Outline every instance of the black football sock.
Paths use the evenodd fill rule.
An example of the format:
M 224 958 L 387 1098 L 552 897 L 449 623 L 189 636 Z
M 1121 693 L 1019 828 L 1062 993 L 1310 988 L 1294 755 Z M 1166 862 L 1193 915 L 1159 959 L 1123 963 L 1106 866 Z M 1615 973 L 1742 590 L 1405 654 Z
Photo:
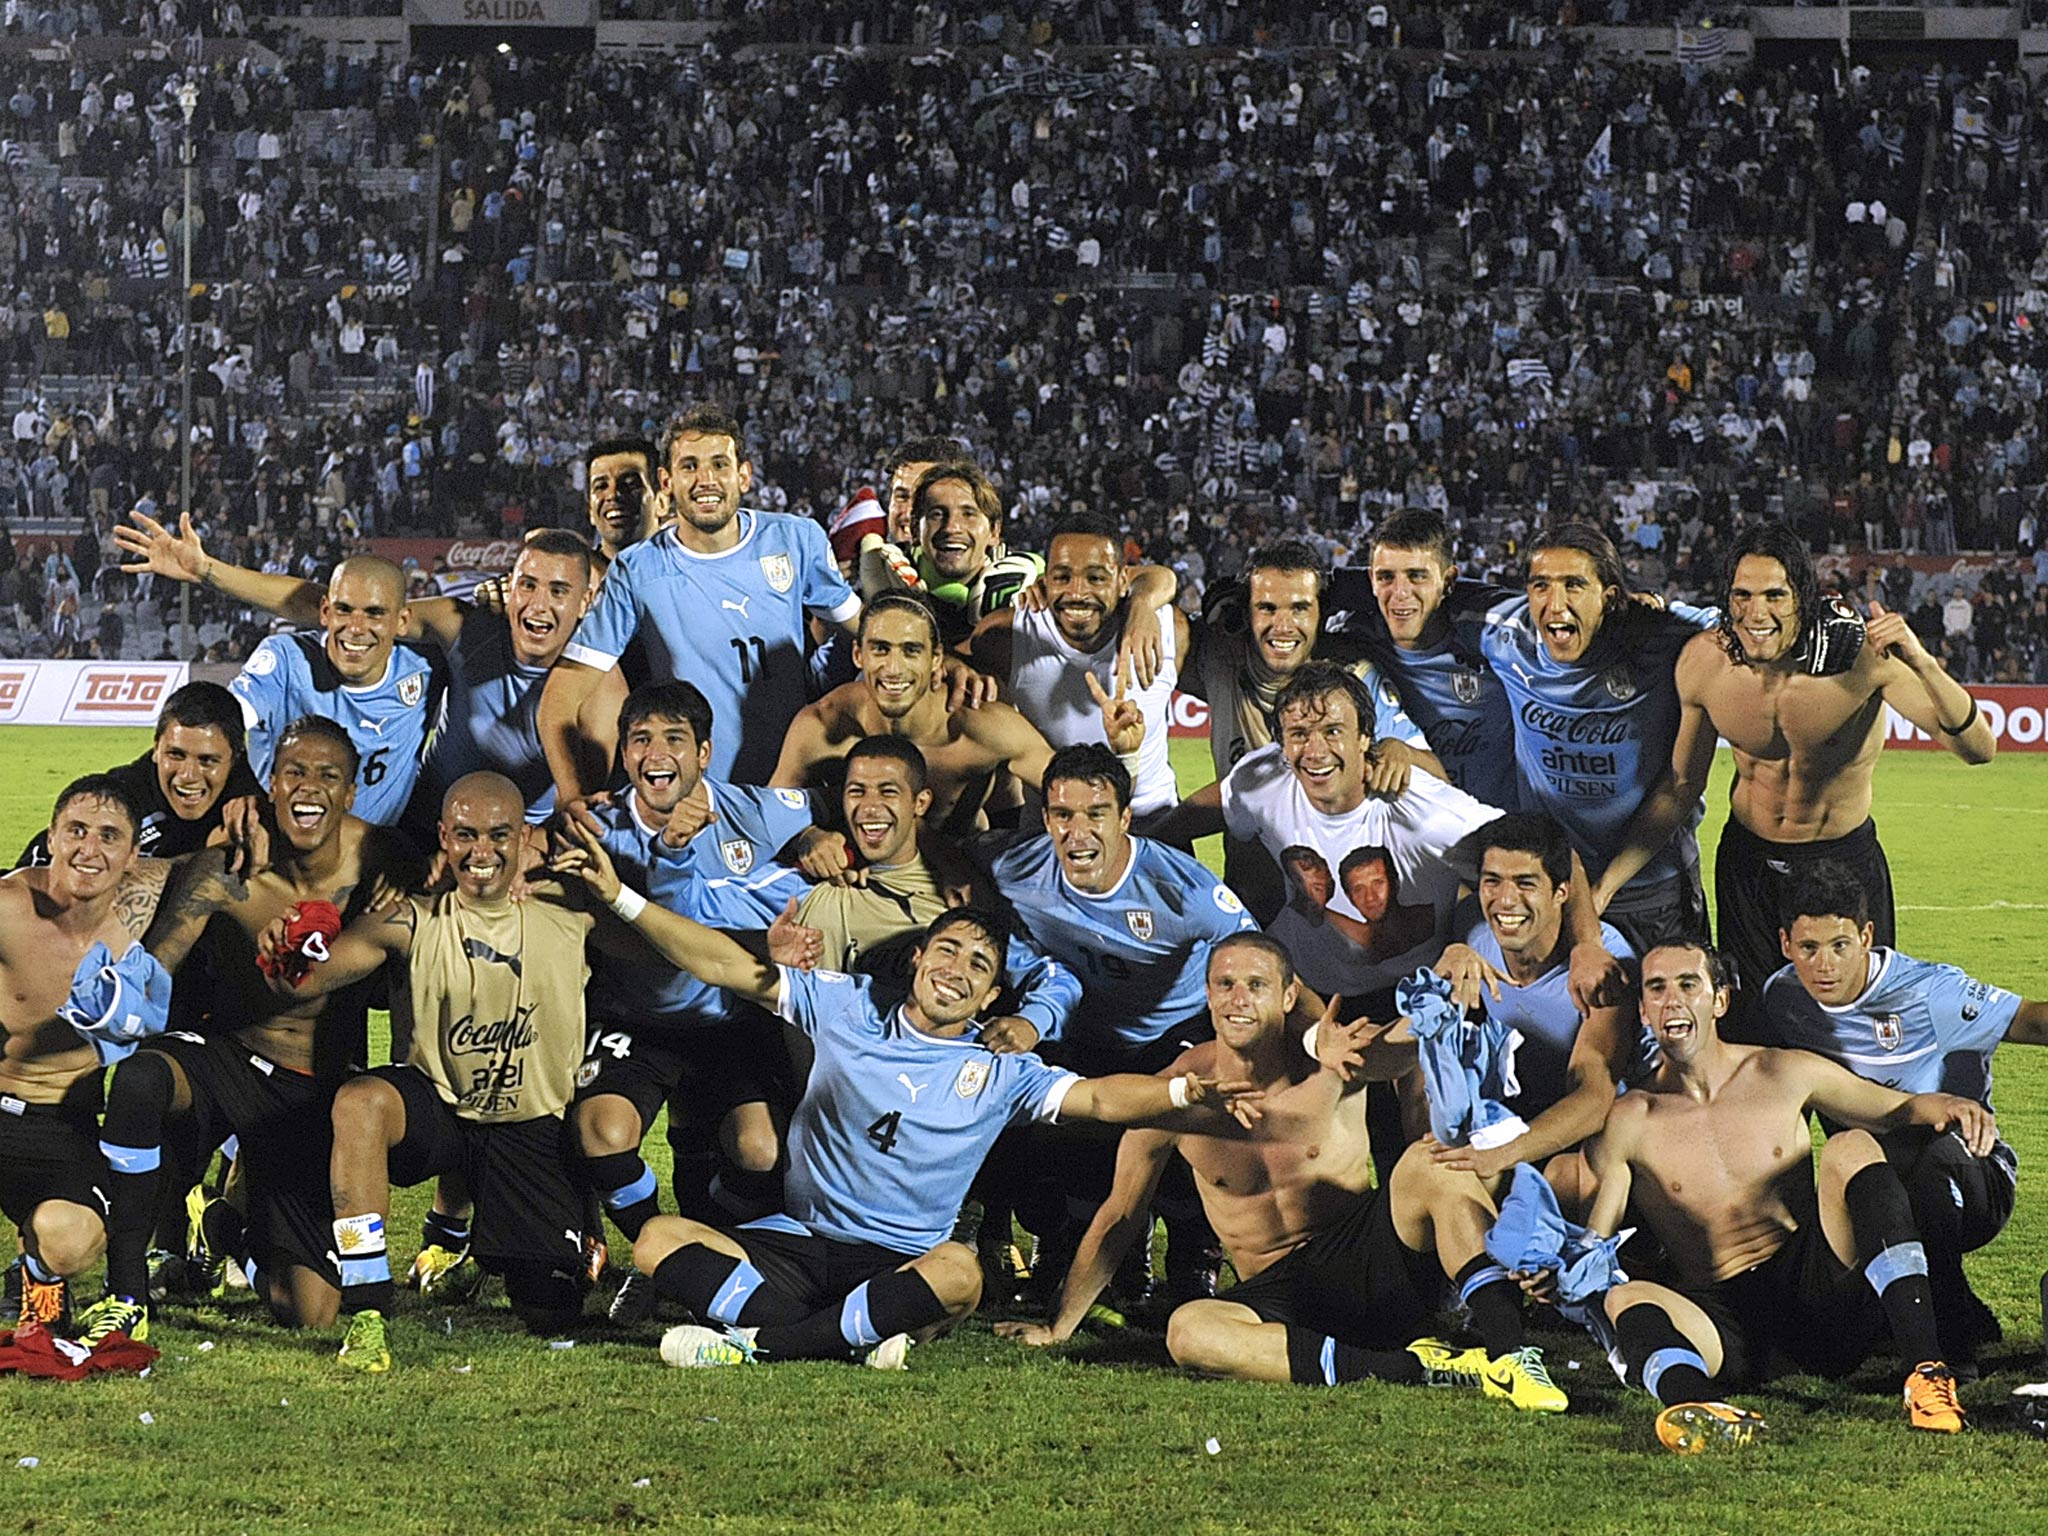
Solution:
M 1520 1350 L 1525 1340 L 1519 1287 L 1510 1279 L 1507 1270 L 1482 1252 L 1462 1267 L 1455 1278 L 1461 1299 L 1469 1313 L 1472 1326 L 1489 1356 L 1497 1357 Z
M 1845 1187 L 1845 1200 L 1852 1225 L 1859 1267 L 1883 1306 L 1905 1370 L 1941 1358 L 1926 1252 L 1913 1225 L 1910 1200 L 1895 1170 L 1882 1161 L 1858 1170 Z
M 1418 1385 L 1424 1381 L 1423 1365 L 1415 1355 L 1405 1350 L 1376 1350 L 1343 1343 L 1332 1337 L 1291 1324 L 1285 1326 L 1290 1379 L 1298 1384 L 1331 1386 L 1366 1379 Z
M 438 1211 L 430 1208 L 423 1219 L 421 1227 L 421 1247 L 439 1246 L 452 1253 L 460 1253 L 470 1242 L 470 1218 L 466 1215 L 455 1215 Z
M 719 1253 L 702 1244 L 690 1243 L 676 1250 L 661 1262 L 651 1277 L 657 1295 L 679 1303 L 703 1324 L 748 1327 L 795 1320 L 805 1315 L 803 1308 L 774 1290 L 750 1261 Z
M 656 1177 L 635 1149 L 586 1159 L 584 1164 L 585 1176 L 601 1198 L 613 1222 L 629 1240 L 636 1241 L 642 1228 L 659 1210 Z
M 175 1079 L 170 1061 L 158 1052 L 142 1051 L 117 1066 L 108 1095 L 100 1149 L 108 1164 L 107 1293 L 147 1305 L 149 1236 L 154 1225 L 161 1181 L 163 1124 L 175 1091 Z
M 1640 1302 L 1622 1313 L 1615 1323 L 1616 1341 L 1634 1382 L 1666 1405 L 1715 1401 L 1713 1385 L 1704 1360 L 1661 1306 Z
M 908 1269 L 879 1274 L 855 1288 L 838 1306 L 823 1308 L 795 1322 L 763 1326 L 755 1336 L 755 1348 L 772 1359 L 841 1359 L 857 1357 L 896 1333 L 913 1333 L 944 1319 L 948 1310 L 921 1275 Z

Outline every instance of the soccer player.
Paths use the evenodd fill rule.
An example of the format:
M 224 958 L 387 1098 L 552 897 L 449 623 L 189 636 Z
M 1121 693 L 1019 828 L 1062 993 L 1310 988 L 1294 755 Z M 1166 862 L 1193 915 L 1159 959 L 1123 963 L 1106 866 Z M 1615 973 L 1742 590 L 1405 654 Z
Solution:
M 1945 964 L 1919 960 L 1876 943 L 1872 891 L 1861 868 L 1847 861 L 1820 860 L 1804 864 L 1785 886 L 1780 908 L 1780 943 L 1788 964 L 1764 982 L 1756 1013 L 1769 1038 L 1791 1048 L 1814 1051 L 1885 1087 L 1912 1093 L 1947 1091 L 1972 1099 L 1991 1111 L 1991 1056 L 2000 1041 L 2048 1045 L 2048 1003 L 2030 1002 Z M 1960 1257 L 1992 1241 L 2012 1215 L 2016 1186 L 2016 1156 L 2001 1138 L 1979 1153 L 1957 1136 L 1913 1128 L 1881 1136 L 1883 1151 L 1906 1185 L 1927 1255 L 1945 1358 L 1960 1371 L 1972 1370 L 1978 1347 L 2000 1337 L 1996 1320 L 1967 1284 Z
M 1628 1215 L 1662 1243 L 1670 1273 L 1667 1283 L 1632 1281 L 1609 1290 L 1603 1304 L 1631 1382 L 1660 1399 L 1657 1438 L 1676 1453 L 1751 1442 L 1767 1430 L 1760 1416 L 1724 1402 L 1723 1393 L 1767 1377 L 1776 1362 L 1839 1379 L 1870 1355 L 1888 1332 L 1905 1369 L 1904 1399 L 1913 1428 L 1952 1433 L 1964 1427 L 1953 1374 L 1940 1358 L 1926 1259 L 1905 1189 L 1870 1132 L 1917 1126 L 1959 1132 L 1977 1153 L 1988 1151 L 1997 1133 L 1990 1113 L 1973 1100 L 1944 1094 L 1907 1095 L 1876 1085 L 1815 1054 L 1734 1044 L 1718 1034 L 1729 1003 L 1729 979 L 1719 954 L 1694 942 L 1656 944 L 1642 959 L 1641 1008 L 1663 1058 L 1652 1081 L 1619 1097 L 1586 1156 L 1599 1185 L 1588 1225 L 1610 1237 Z M 1820 1153 L 1817 1179 L 1806 1114 L 1810 1108 L 1858 1129 L 1832 1135 Z
M 842 801 L 843 819 L 854 850 L 853 878 L 816 883 L 798 905 L 796 922 L 820 935 L 822 956 L 830 969 L 872 977 L 886 987 L 907 988 L 918 937 L 952 905 L 942 875 L 920 848 L 926 836 L 922 818 L 930 797 L 923 754 L 901 737 L 882 735 L 864 739 L 848 751 Z M 1043 1040 L 1056 1038 L 1082 995 L 1081 983 L 1071 972 L 1012 933 L 1007 948 L 1005 969 L 1020 997 L 1014 1011 L 983 1023 L 977 1038 L 994 1053 L 1034 1049 Z
M 1180 668 L 1180 687 L 1209 703 L 1211 758 L 1219 781 L 1250 753 L 1278 739 L 1276 700 L 1287 683 L 1323 649 L 1325 660 L 1336 659 L 1355 669 L 1373 706 L 1371 781 L 1376 790 L 1399 791 L 1414 765 L 1443 777 L 1443 769 L 1391 685 L 1340 637 L 1325 633 L 1326 567 L 1314 547 L 1298 541 L 1280 541 L 1252 552 L 1242 593 L 1223 588 L 1202 621 L 1191 629 L 1191 647 Z M 1286 898 L 1271 862 L 1232 832 L 1225 832 L 1225 877 L 1263 922 L 1271 919 Z M 1160 828 L 1160 834 L 1183 844 L 1194 834 Z
M 639 437 L 614 437 L 593 442 L 584 452 L 587 515 L 596 540 L 592 561 L 600 580 L 625 549 L 651 538 L 664 519 L 665 505 L 657 493 L 656 446 Z
M 687 1081 L 689 1120 L 712 1128 L 724 1158 L 724 1197 L 753 1205 L 772 1199 L 782 1144 L 777 1119 L 794 1097 L 781 1038 L 749 1006 L 635 944 L 626 956 L 598 955 L 590 998 L 590 1030 L 571 1117 L 586 1176 L 629 1241 L 658 1209 L 654 1176 L 639 1155 L 640 1144 L 662 1105 Z M 694 685 L 679 681 L 644 685 L 628 696 L 617 726 L 626 790 L 589 813 L 614 864 L 658 902 L 714 927 L 761 931 L 809 889 L 802 876 L 776 859 L 786 851 L 793 860 L 816 837 L 810 803 L 804 792 L 733 784 L 707 775 L 716 740 L 712 707 Z
M 1511 810 L 1520 804 L 1512 719 L 1505 691 L 1471 635 L 1453 623 L 1446 601 L 1455 586 L 1473 602 L 1492 589 L 1458 581 L 1450 533 L 1439 514 L 1409 509 L 1389 517 L 1373 531 L 1369 559 L 1372 595 L 1387 638 L 1367 641 L 1373 662 L 1395 684 L 1407 714 L 1420 728 L 1451 782 L 1482 802 Z
M 392 1364 L 383 1322 L 393 1288 L 384 1236 L 391 1184 L 411 1185 L 447 1171 L 462 1174 L 475 1202 L 471 1251 L 485 1269 L 501 1274 L 514 1311 L 533 1332 L 557 1331 L 573 1322 L 581 1301 L 583 1200 L 570 1170 L 564 1123 L 584 1038 L 585 941 L 594 921 L 578 900 L 550 884 L 516 904 L 509 893 L 519 870 L 524 808 L 516 786 L 500 775 L 478 772 L 450 787 L 440 824 L 440 844 L 454 887 L 439 894 L 412 896 L 351 921 L 297 986 L 273 974 L 272 989 L 318 997 L 353 984 L 394 962 L 392 992 L 412 1014 L 409 1061 L 354 1076 L 334 1095 L 330 1176 L 343 1311 L 352 1314 L 338 1359 L 352 1369 L 381 1374 Z M 259 937 L 259 955 L 275 956 L 286 946 L 287 919 L 279 919 Z
M 321 602 L 322 637 L 308 632 L 270 636 L 261 642 L 229 686 L 243 706 L 251 771 L 262 781 L 270 779 L 277 740 L 287 725 L 307 714 L 322 715 L 342 725 L 354 741 L 361 759 L 355 815 L 375 825 L 390 826 L 399 820 L 418 780 L 430 729 L 439 707 L 443 680 L 432 659 L 399 639 L 411 621 L 402 571 L 381 556 L 355 555 L 337 564 Z
M 997 1331 L 1037 1346 L 1071 1337 L 1130 1245 L 1148 1234 L 1150 1197 L 1178 1150 L 1240 1278 L 1222 1295 L 1186 1302 L 1168 1320 L 1167 1345 L 1176 1363 L 1215 1377 L 1322 1385 L 1365 1379 L 1468 1384 L 1525 1409 L 1560 1412 L 1568 1405 L 1536 1350 L 1524 1342 L 1518 1288 L 1483 1250 L 1494 1207 L 1474 1175 L 1433 1161 L 1422 1146 L 1411 1147 L 1382 1187 L 1372 1185 L 1362 1089 L 1368 1077 L 1402 1074 L 1414 1066 L 1414 1051 L 1377 1042 L 1371 1024 L 1338 1025 L 1333 1004 L 1316 1023 L 1313 1056 L 1289 1020 L 1300 990 L 1286 950 L 1263 934 L 1237 934 L 1218 941 L 1207 958 L 1206 999 L 1215 1037 L 1180 1056 L 1173 1071 L 1245 1081 L 1264 1096 L 1251 1126 L 1220 1122 L 1202 1132 L 1131 1131 L 1122 1138 L 1113 1190 L 1093 1219 L 1047 1324 L 1003 1323 Z M 1461 1288 L 1480 1345 L 1461 1349 L 1418 1335 L 1443 1293 L 1447 1276 Z
M 1035 553 L 1008 551 L 1003 541 L 1004 511 L 999 493 L 988 476 L 969 460 L 956 458 L 934 464 L 916 479 L 912 514 L 920 536 L 916 571 L 930 600 L 949 648 L 966 640 L 981 620 L 1015 602 L 1019 593 L 1044 574 L 1044 559 Z
M 50 863 L 0 880 L 0 1128 L 0 1213 L 18 1227 L 24 1251 L 22 1318 L 55 1329 L 67 1310 L 66 1280 L 95 1264 L 104 1248 L 107 1175 L 97 1123 L 104 1063 L 94 1043 L 58 1012 L 81 1001 L 82 963 L 99 944 L 130 973 L 134 953 L 154 912 L 169 864 L 139 859 L 136 846 L 141 814 L 121 780 L 99 773 L 72 781 L 57 797 L 47 835 Z
M 553 781 L 540 744 L 536 717 L 543 683 L 589 603 L 593 577 L 592 554 L 579 538 L 565 530 L 541 528 L 527 537 L 505 581 L 502 610 L 438 596 L 406 605 L 400 640 L 432 647 L 445 659 L 445 689 L 432 722 L 432 737 L 409 805 L 408 828 L 427 842 L 445 788 L 467 773 L 486 769 L 506 774 L 528 795 L 528 820 L 537 823 L 553 812 Z M 319 623 L 323 598 L 312 581 L 246 570 L 211 558 L 187 517 L 176 536 L 139 511 L 134 529 L 116 529 L 117 543 L 141 560 L 127 569 L 153 571 L 170 579 L 210 585 L 231 598 L 302 624 Z M 618 703 L 600 688 L 587 703 L 591 710 Z
M 970 654 L 978 670 L 1006 680 L 1006 697 L 1055 748 L 1106 742 L 1097 695 L 1116 689 L 1130 622 L 1131 574 L 1124 564 L 1122 534 L 1108 519 L 1085 515 L 1068 518 L 1054 528 L 1047 547 L 1043 608 L 1006 607 L 986 617 L 973 632 Z M 1152 609 L 1151 623 L 1158 633 L 1162 659 L 1151 679 L 1133 695 L 1146 724 L 1134 777 L 1133 810 L 1140 820 L 1168 811 L 1179 799 L 1168 751 L 1172 701 L 1178 678 L 1178 660 L 1189 644 L 1188 623 L 1169 597 Z
M 978 1302 L 982 1277 L 972 1249 L 947 1240 L 963 1195 L 997 1134 L 1007 1125 L 1059 1119 L 1203 1126 L 1227 1113 L 1237 1087 L 1194 1077 L 1081 1079 L 1025 1053 L 994 1054 L 970 1037 L 1003 983 L 1004 931 L 998 918 L 977 908 L 954 908 L 931 923 L 914 963 L 909 995 L 893 1008 L 880 1002 L 870 979 L 776 967 L 622 886 L 595 838 L 578 823 L 580 850 L 562 863 L 679 966 L 775 1012 L 815 1041 L 817 1062 L 792 1122 L 785 1213 L 727 1229 L 662 1215 L 646 1224 L 634 1260 L 663 1297 L 685 1306 L 699 1321 L 665 1334 L 661 1356 L 673 1366 L 710 1366 L 795 1358 L 862 1358 L 881 1368 L 900 1368 L 910 1339 L 967 1315 Z
M 1680 716 L 1673 670 L 1678 652 L 1700 629 L 1698 611 L 1666 612 L 1632 600 L 1618 550 L 1606 533 L 1590 523 L 1564 522 L 1531 537 L 1523 595 L 1492 608 L 1477 627 L 1478 644 L 1507 693 L 1526 809 L 1545 811 L 1562 825 L 1591 878 L 1601 912 L 1639 948 L 1663 934 L 1701 929 L 1705 916 L 1696 842 L 1697 807 L 1625 882 L 1605 877 L 1609 862 L 1625 845 L 1631 820 L 1664 774 Z
M 815 784 L 859 739 L 884 733 L 901 736 L 919 748 L 926 761 L 932 802 L 926 818 L 932 826 L 958 835 L 985 826 L 983 808 L 997 774 L 1006 769 L 1027 785 L 1039 783 L 1053 748 L 1026 717 L 1009 705 L 995 701 L 970 708 L 949 708 L 938 625 L 927 603 L 901 592 L 878 598 L 862 611 L 854 653 L 862 675 L 802 709 L 791 726 L 771 783 L 793 789 Z M 1096 702 L 1104 736 L 1116 750 L 1137 759 L 1146 725 L 1137 701 L 1128 697 L 1128 671 L 1112 696 L 1090 671 L 1083 680 Z
M 1680 714 L 1667 777 L 1641 809 L 1606 878 L 1623 877 L 1702 800 L 1718 738 L 1731 743 L 1736 773 L 1715 867 L 1716 935 L 1737 968 L 1738 1011 L 1752 1032 L 1757 1022 L 1746 1005 L 1780 963 L 1776 913 L 1787 882 L 1821 859 L 1849 863 L 1868 894 L 1878 944 L 1896 942 L 1891 875 L 1871 815 L 1873 777 L 1890 706 L 1967 764 L 1989 762 L 1997 737 L 1967 690 L 1949 676 L 1901 617 L 1874 604 L 1867 626 L 1841 601 L 1823 594 L 1803 537 L 1784 524 L 1762 524 L 1738 533 L 1731 549 L 1725 610 L 1717 629 L 1693 638 L 1678 655 L 1676 683 Z
M 914 548 L 920 539 L 915 494 L 924 475 L 939 463 L 970 462 L 970 449 L 962 440 L 947 436 L 932 435 L 907 439 L 898 446 L 885 467 L 885 497 L 888 541 L 908 550 Z M 879 592 L 865 593 L 866 597 L 878 596 Z
M 133 761 L 110 770 L 109 776 L 122 783 L 142 812 L 137 854 L 144 858 L 171 859 L 203 848 L 222 823 L 222 807 L 232 800 L 260 793 L 261 787 L 249 770 L 244 753 L 244 725 L 241 710 L 233 695 L 217 683 L 191 682 L 169 695 L 157 719 L 153 748 Z M 46 830 L 37 834 L 17 861 L 16 868 L 50 864 Z
M 808 698 L 807 613 L 850 627 L 861 600 L 839 575 L 823 530 L 807 518 L 742 510 L 740 503 L 754 478 L 739 422 L 718 406 L 698 405 L 682 413 L 666 432 L 660 481 L 678 519 L 622 553 L 607 575 L 597 599 L 545 682 L 538 727 L 559 794 L 566 802 L 602 787 L 585 754 L 578 722 L 587 697 L 637 637 L 646 649 L 651 681 L 685 676 L 703 692 L 728 728 L 722 732 L 709 770 L 722 781 L 765 782 L 791 723 Z
M 326 1180 L 328 1111 L 334 1089 L 364 1051 L 365 998 L 272 993 L 255 964 L 258 934 L 302 903 L 332 903 L 337 921 L 366 909 L 385 882 L 408 875 L 395 837 L 348 814 L 355 795 L 357 751 L 343 728 L 318 716 L 289 725 L 279 739 L 268 797 L 275 828 L 268 867 L 245 880 L 228 869 L 224 849 L 205 849 L 179 864 L 144 942 L 212 1023 L 206 1034 L 169 1034 L 135 1052 L 114 1069 L 101 1144 L 110 1167 L 107 1296 L 81 1323 L 103 1318 L 140 1340 L 147 1328 L 147 1249 L 171 1130 L 185 1125 L 203 1160 L 228 1136 L 237 1137 L 247 1233 L 208 1244 L 213 1252 L 242 1259 L 276 1318 L 289 1326 L 327 1326 L 337 1314 L 339 1277 L 329 1256 L 332 1216 Z
M 1577 1156 L 1551 1168 L 1549 1160 L 1570 1151 L 1601 1128 L 1619 1086 L 1641 1080 L 1655 1064 L 1654 1047 L 1639 1023 L 1635 998 L 1582 1013 L 1567 991 L 1571 943 L 1564 919 L 1572 877 L 1572 850 L 1561 829 L 1547 815 L 1517 812 L 1489 823 L 1475 835 L 1481 861 L 1474 902 L 1463 903 L 1455 917 L 1464 941 L 1447 949 L 1440 963 L 1446 974 L 1455 974 L 1466 957 L 1486 968 L 1489 984 L 1481 1000 L 1489 1019 L 1519 1034 L 1510 1074 L 1520 1090 L 1500 1102 L 1527 1124 L 1523 1133 L 1490 1148 L 1430 1146 L 1437 1161 L 1474 1172 L 1489 1187 L 1521 1161 L 1543 1167 L 1568 1198 L 1581 1190 Z M 1619 960 L 1634 957 L 1618 929 L 1601 924 L 1602 946 Z

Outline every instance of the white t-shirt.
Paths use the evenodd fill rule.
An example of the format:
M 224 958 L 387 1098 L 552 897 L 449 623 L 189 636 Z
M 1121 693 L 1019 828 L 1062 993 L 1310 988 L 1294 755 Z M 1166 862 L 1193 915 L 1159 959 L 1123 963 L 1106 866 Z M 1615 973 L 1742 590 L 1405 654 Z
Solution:
M 1316 851 L 1328 872 L 1333 890 L 1326 911 L 1357 922 L 1363 918 L 1343 888 L 1340 875 L 1346 855 L 1365 847 L 1386 848 L 1395 871 L 1394 907 L 1431 909 L 1430 936 L 1390 954 L 1368 949 L 1323 915 L 1291 871 L 1288 875 L 1290 905 L 1268 929 L 1288 947 L 1303 978 L 1318 991 L 1355 994 L 1382 988 L 1434 959 L 1458 893 L 1459 877 L 1442 856 L 1471 832 L 1496 820 L 1503 813 L 1426 772 L 1414 771 L 1403 794 L 1391 799 L 1369 794 L 1352 812 L 1332 816 L 1315 809 L 1275 743 L 1245 756 L 1222 782 L 1222 800 L 1227 829 L 1239 839 L 1256 839 L 1285 871 L 1284 850 L 1304 847 Z
M 1122 628 L 1095 653 L 1080 652 L 1059 633 L 1050 611 L 1028 611 L 1014 610 L 1008 698 L 1055 748 L 1105 742 L 1101 712 L 1085 681 L 1092 672 L 1107 694 L 1115 694 L 1117 646 Z M 1161 664 L 1152 685 L 1134 693 L 1146 726 L 1133 787 L 1132 810 L 1139 816 L 1171 808 L 1180 798 L 1168 754 L 1172 701 L 1178 678 L 1173 610 L 1169 604 L 1159 609 L 1162 644 Z

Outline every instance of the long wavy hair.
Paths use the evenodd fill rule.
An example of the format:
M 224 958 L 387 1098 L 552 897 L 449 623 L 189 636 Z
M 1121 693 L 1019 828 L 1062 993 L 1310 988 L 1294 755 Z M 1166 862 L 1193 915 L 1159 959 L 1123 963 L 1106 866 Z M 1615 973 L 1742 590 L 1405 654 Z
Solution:
M 1750 525 L 1737 533 L 1727 553 L 1720 591 L 1722 615 L 1716 632 L 1727 654 L 1736 664 L 1751 665 L 1737 635 L 1730 596 L 1736 570 L 1744 556 L 1757 556 L 1778 562 L 1784 570 L 1797 604 L 1798 639 L 1788 654 L 1801 655 L 1811 642 L 1813 629 L 1820 616 L 1822 595 L 1819 576 L 1804 537 L 1787 522 L 1769 521 Z

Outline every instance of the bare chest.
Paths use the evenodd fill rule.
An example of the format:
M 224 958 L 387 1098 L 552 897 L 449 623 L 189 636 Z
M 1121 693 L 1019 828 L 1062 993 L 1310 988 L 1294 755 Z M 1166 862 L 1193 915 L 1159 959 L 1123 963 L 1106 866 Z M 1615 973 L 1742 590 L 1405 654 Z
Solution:
M 1866 750 L 1882 723 L 1882 699 L 1856 683 L 1854 673 L 1828 678 L 1767 674 L 1731 664 L 1706 689 L 1707 712 L 1714 726 L 1738 751 L 1753 759 L 1832 765 L 1852 760 Z

